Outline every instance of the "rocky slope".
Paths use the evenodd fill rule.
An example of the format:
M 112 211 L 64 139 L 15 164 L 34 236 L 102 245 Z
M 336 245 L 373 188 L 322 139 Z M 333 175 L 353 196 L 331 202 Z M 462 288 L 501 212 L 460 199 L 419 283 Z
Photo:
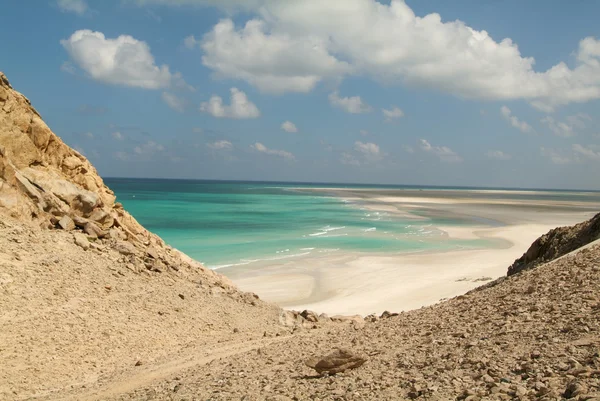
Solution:
M 508 276 L 512 275 L 558 258 L 594 241 L 600 239 L 600 213 L 593 218 L 572 227 L 560 227 L 552 230 L 535 241 L 522 257 L 516 260 L 508 269 Z

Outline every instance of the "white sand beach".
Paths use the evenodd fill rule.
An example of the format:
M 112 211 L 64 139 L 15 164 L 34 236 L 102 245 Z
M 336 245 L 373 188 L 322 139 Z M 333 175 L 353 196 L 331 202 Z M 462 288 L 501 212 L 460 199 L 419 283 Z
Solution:
M 452 239 L 494 239 L 494 246 L 486 249 L 400 254 L 369 254 L 349 252 L 343 254 L 310 256 L 273 264 L 227 269 L 223 272 L 244 290 L 255 292 L 263 298 L 289 309 L 300 310 L 307 309 L 330 314 L 379 314 L 385 310 L 396 312 L 420 308 L 463 293 L 504 275 L 513 261 L 522 255 L 539 236 L 558 226 L 569 225 L 588 219 L 600 210 L 600 204 L 585 201 L 518 199 L 502 197 L 516 194 L 503 191 L 403 191 L 353 190 L 336 189 L 334 194 L 353 202 L 361 202 L 361 207 L 421 219 L 423 214 L 472 217 L 473 225 L 449 226 L 436 226 Z M 419 210 L 419 215 L 409 213 Z

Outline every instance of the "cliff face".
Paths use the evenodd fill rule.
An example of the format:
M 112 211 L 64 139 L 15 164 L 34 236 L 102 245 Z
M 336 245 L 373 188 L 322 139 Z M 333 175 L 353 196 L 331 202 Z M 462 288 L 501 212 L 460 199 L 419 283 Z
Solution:
M 184 274 L 189 270 L 200 271 L 218 283 L 234 291 L 228 280 L 203 267 L 183 254 L 165 245 L 160 238 L 144 229 L 119 203 L 115 203 L 115 195 L 103 182 L 96 170 L 85 157 L 68 146 L 50 130 L 27 98 L 13 89 L 5 75 L 0 72 L 0 211 L 20 221 L 32 222 L 46 228 L 56 228 L 69 231 L 80 228 L 90 240 L 105 243 L 118 250 L 132 265 L 136 272 L 167 272 Z
M 525 270 L 531 269 L 567 254 L 600 238 L 600 213 L 591 219 L 576 225 L 569 227 L 561 227 L 554 229 L 537 239 L 525 253 L 522 257 L 516 260 L 508 269 L 507 275 L 510 276 Z

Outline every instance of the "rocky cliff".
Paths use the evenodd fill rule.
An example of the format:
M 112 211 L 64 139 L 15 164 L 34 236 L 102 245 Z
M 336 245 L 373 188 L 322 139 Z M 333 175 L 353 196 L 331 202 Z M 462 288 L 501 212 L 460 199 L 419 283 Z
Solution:
M 591 219 L 571 227 L 561 227 L 554 229 L 537 239 L 525 253 L 522 257 L 516 260 L 508 269 L 508 276 L 530 269 L 558 258 L 592 242 L 600 238 L 600 213 Z
M 28 221 L 49 229 L 76 230 L 82 232 L 92 244 L 102 243 L 119 251 L 136 272 L 187 274 L 190 270 L 199 271 L 215 282 L 233 292 L 233 287 L 225 277 L 219 276 L 167 245 L 157 236 L 144 229 L 115 199 L 114 193 L 105 185 L 96 170 L 84 156 L 68 146 L 50 130 L 26 97 L 13 89 L 5 75 L 0 72 L 0 211 L 20 221 Z

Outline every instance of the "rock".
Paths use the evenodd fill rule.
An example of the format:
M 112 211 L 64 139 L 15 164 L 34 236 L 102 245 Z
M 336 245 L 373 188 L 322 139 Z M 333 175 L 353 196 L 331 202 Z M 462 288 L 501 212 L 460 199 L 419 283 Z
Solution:
M 93 221 L 99 225 L 102 229 L 106 230 L 110 229 L 113 225 L 114 221 L 113 217 L 102 209 L 96 209 L 89 215 L 89 219 Z
M 76 226 L 74 222 L 69 216 L 65 215 L 59 220 L 58 224 L 62 229 L 66 231 L 70 231 L 74 230 Z
M 588 388 L 581 383 L 577 381 L 571 381 L 567 386 L 566 390 L 564 392 L 563 396 L 568 399 L 574 398 L 584 394 L 587 392 Z
M 127 256 L 128 255 L 135 255 L 137 252 L 136 248 L 130 243 L 128 242 L 122 241 L 118 241 L 114 247 L 115 250 L 120 253 Z
M 305 363 L 307 366 L 315 370 L 320 374 L 328 373 L 329 374 L 335 374 L 345 372 L 346 370 L 358 368 L 366 362 L 366 357 L 352 353 L 350 350 L 344 349 L 338 349 L 333 352 L 322 357 L 315 357 L 308 359 Z
M 82 249 L 87 250 L 90 248 L 90 243 L 88 240 L 86 236 L 80 233 L 75 233 L 74 236 L 74 240 L 75 244 L 82 248 Z
M 392 313 L 388 311 L 385 311 L 381 314 L 380 319 L 386 319 L 391 317 L 398 316 L 398 313 Z
M 315 323 L 319 321 L 319 319 L 316 313 L 312 311 L 305 310 L 299 314 L 307 321 Z
M 83 231 L 89 236 L 95 238 L 103 238 L 107 236 L 108 235 L 108 231 L 103 230 L 94 223 L 90 221 L 84 224 L 83 229 Z
M 150 257 L 154 259 L 158 259 L 159 258 L 158 253 L 155 247 L 151 246 L 149 246 L 146 250 L 146 254 Z
M 293 327 L 301 325 L 303 320 L 301 316 L 296 312 L 292 311 L 282 310 L 279 315 L 279 320 L 280 324 L 286 327 Z
M 182 294 L 178 294 L 179 298 L 183 300 L 185 299 L 185 296 Z

